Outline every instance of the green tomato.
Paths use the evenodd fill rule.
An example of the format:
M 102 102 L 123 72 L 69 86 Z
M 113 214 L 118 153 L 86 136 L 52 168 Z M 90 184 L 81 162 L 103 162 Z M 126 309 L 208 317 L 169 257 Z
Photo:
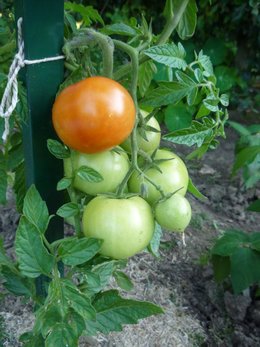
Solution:
M 150 205 L 143 199 L 136 196 L 126 199 L 119 199 L 102 196 L 98 196 L 89 202 L 85 208 L 83 214 L 83 231 L 86 237 L 92 237 L 104 240 L 100 252 L 103 256 L 108 256 L 115 259 L 124 259 L 130 257 L 143 250 L 149 243 L 152 238 L 155 226 L 153 214 Z
M 169 231 L 179 232 L 183 232 L 190 222 L 192 213 L 190 204 L 188 200 L 183 196 L 177 193 L 166 200 L 158 202 L 155 207 L 155 217 L 157 221 L 161 226 Z
M 178 193 L 184 196 L 186 193 L 188 185 L 189 177 L 187 169 L 182 159 L 172 152 L 167 150 L 157 150 L 155 157 L 156 160 L 165 159 L 171 159 L 166 161 L 158 163 L 159 170 L 155 168 L 150 168 L 145 170 L 144 174 L 151 180 L 161 187 L 161 188 L 165 194 L 172 193 L 178 190 Z M 146 180 L 143 176 L 136 172 L 134 172 L 130 178 L 128 183 L 129 191 L 136 193 L 141 193 L 143 183 L 145 186 L 145 194 L 144 198 L 151 204 L 155 203 L 155 202 L 161 198 L 161 194 L 151 183 Z
M 73 151 L 70 158 L 64 160 L 64 169 L 66 177 L 73 177 L 74 174 L 80 167 L 85 166 L 89 167 L 97 171 L 103 178 L 103 180 L 98 182 L 90 182 L 85 180 L 81 178 L 76 174 L 73 181 L 73 186 L 78 190 L 90 195 L 96 195 L 102 193 L 110 192 L 114 192 L 125 176 L 129 168 L 129 162 L 127 154 L 123 151 L 117 152 L 113 150 L 109 150 L 95 154 L 84 154 L 79 152 Z
M 151 117 L 147 122 L 146 124 L 151 127 L 156 129 L 160 132 L 148 131 L 150 130 L 144 130 L 145 134 L 145 139 L 142 135 L 141 129 L 137 127 L 137 140 L 138 148 L 146 152 L 152 152 L 159 147 L 160 141 L 161 139 L 160 126 L 158 122 L 155 117 Z M 131 153 L 131 141 L 129 136 L 120 146 L 124 149 L 129 153 Z M 142 110 L 143 116 L 147 115 L 148 114 L 143 111 Z

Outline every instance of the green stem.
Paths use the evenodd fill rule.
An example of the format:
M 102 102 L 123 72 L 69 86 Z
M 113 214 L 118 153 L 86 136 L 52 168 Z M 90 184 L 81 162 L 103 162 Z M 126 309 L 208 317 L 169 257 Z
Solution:
M 113 76 L 113 62 L 114 46 L 113 41 L 110 37 L 100 33 L 92 29 L 84 29 L 84 30 L 88 35 L 92 36 L 95 41 L 97 42 L 100 47 L 102 51 L 103 61 L 103 75 L 107 77 L 112 78 Z
M 180 6 L 175 12 L 174 16 L 170 15 L 166 22 L 165 26 L 158 39 L 155 45 L 161 45 L 167 42 L 171 35 L 178 25 L 188 4 L 189 0 L 183 0 L 182 4 Z M 122 79 L 125 75 L 129 74 L 131 70 L 131 64 L 126 64 L 120 68 L 114 73 L 114 77 L 117 81 L 118 80 Z M 141 64 L 151 59 L 148 56 L 142 55 L 139 60 L 139 64 Z
M 189 0 L 183 0 L 180 6 L 176 12 L 175 10 L 175 13 L 170 15 L 168 18 L 164 28 L 159 37 L 156 43 L 158 45 L 165 44 L 163 43 L 167 42 L 171 35 L 178 25 L 184 13 L 189 2 Z

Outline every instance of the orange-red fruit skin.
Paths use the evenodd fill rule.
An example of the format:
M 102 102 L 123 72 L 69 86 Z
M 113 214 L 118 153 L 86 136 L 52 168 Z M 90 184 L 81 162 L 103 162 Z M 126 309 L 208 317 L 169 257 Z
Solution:
M 133 99 L 127 90 L 119 83 L 109 78 L 98 76 L 87 78 L 64 89 L 57 97 L 53 106 L 52 115 L 53 126 L 58 136 L 64 144 L 73 149 L 85 153 L 97 153 L 111 148 L 123 142 L 129 135 L 134 127 L 136 110 Z

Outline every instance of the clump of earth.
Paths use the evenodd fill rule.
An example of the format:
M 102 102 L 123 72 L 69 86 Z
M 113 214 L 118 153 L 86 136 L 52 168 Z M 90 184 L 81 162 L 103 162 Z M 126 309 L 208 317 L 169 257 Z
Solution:
M 90 339 L 83 337 L 80 342 L 80 346 L 115 347 L 166 347 L 222 346 L 250 347 L 260 346 L 260 299 L 252 295 L 254 288 L 236 297 L 229 288 L 215 283 L 211 265 L 207 263 L 207 255 L 215 240 L 224 230 L 238 229 L 250 232 L 259 231 L 260 219 L 259 214 L 245 210 L 249 203 L 260 196 L 260 188 L 245 190 L 240 176 L 231 179 L 230 175 L 233 161 L 236 135 L 231 129 L 227 129 L 227 137 L 214 152 L 207 153 L 201 161 L 186 162 L 191 177 L 194 183 L 209 200 L 201 202 L 188 194 L 188 198 L 192 205 L 193 215 L 191 223 L 185 233 L 185 245 L 180 234 L 164 232 L 160 252 L 160 258 L 155 258 L 146 252 L 131 258 L 126 270 L 135 286 L 131 292 L 123 292 L 124 296 L 156 303 L 164 309 L 164 314 L 142 320 L 138 324 L 125 326 L 122 332 L 99 335 Z M 0 302 L 0 345 L 7 347 L 19 347 L 18 336 L 31 328 L 34 320 L 31 303 L 8 294 L 3 296 Z M 11 195 L 8 204 L 0 209 L 0 237 L 4 238 L 5 247 L 9 255 L 13 256 L 13 244 L 18 218 Z M 173 150 L 184 158 L 187 152 L 186 148 L 172 146 Z

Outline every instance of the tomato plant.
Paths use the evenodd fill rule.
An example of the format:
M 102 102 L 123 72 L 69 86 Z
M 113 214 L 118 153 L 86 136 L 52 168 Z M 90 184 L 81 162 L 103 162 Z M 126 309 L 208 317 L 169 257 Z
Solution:
M 188 200 L 183 196 L 177 193 L 170 197 L 165 200 L 160 201 L 156 204 L 155 209 L 155 217 L 157 221 L 161 226 L 169 231 L 183 232 L 190 222 L 192 213 L 190 204 Z
M 172 193 L 178 190 L 178 194 L 185 195 L 187 190 L 189 178 L 188 172 L 186 167 L 182 159 L 172 152 L 167 150 L 159 149 L 156 153 L 154 158 L 156 166 L 154 167 L 149 167 L 144 170 L 144 174 L 140 174 L 139 172 L 135 171 L 129 180 L 129 191 L 140 194 L 144 185 L 144 197 L 148 202 L 152 204 L 156 202 L 161 196 L 160 191 L 149 181 L 151 180 L 157 184 L 160 187 L 164 194 Z
M 100 196 L 93 199 L 86 207 L 83 214 L 83 232 L 88 237 L 92 237 L 104 240 L 100 250 L 100 254 L 117 259 L 122 259 L 130 257 L 144 249 L 148 245 L 152 238 L 154 230 L 154 219 L 151 208 L 147 202 L 141 198 L 136 196 L 126 199 L 118 199 Z
M 161 138 L 161 131 L 160 126 L 158 122 L 154 116 L 150 117 L 147 117 L 148 113 L 141 110 L 142 116 L 142 121 L 139 128 L 137 128 L 137 132 L 136 137 L 138 149 L 147 152 L 151 152 L 155 150 L 159 147 Z M 120 146 L 130 153 L 131 151 L 131 140 L 129 136 Z M 145 117 L 150 118 L 146 121 Z
M 165 223 L 168 218 L 165 212 L 174 211 L 181 203 L 172 202 L 178 198 L 183 202 L 188 187 L 189 177 L 185 164 L 177 155 L 167 150 L 159 149 L 160 137 L 160 127 L 153 115 L 181 102 L 192 110 L 185 128 L 173 127 L 174 131 L 162 137 L 165 141 L 197 148 L 192 153 L 191 157 L 200 157 L 209 149 L 216 147 L 217 137 L 225 135 L 224 126 L 228 116 L 225 108 L 228 104 L 228 96 L 219 91 L 210 59 L 201 51 L 194 53 L 194 62 L 186 58 L 186 51 L 181 43 L 171 42 L 174 30 L 183 41 L 193 35 L 196 26 L 197 12 L 196 1 L 183 1 L 167 0 L 164 9 L 165 25 L 161 32 L 154 35 L 152 25 L 147 23 L 144 15 L 140 21 L 118 24 L 106 25 L 100 15 L 91 7 L 65 1 L 65 43 L 63 49 L 66 71 L 53 107 L 52 118 L 54 127 L 61 142 L 48 139 L 48 148 L 55 157 L 65 161 L 65 175 L 57 184 L 58 191 L 67 190 L 70 200 L 56 211 L 56 218 L 74 218 L 75 235 L 50 242 L 47 231 L 53 210 L 50 215 L 47 206 L 34 186 L 25 192 L 21 185 L 25 186 L 23 159 L 13 160 L 12 154 L 22 151 L 22 136 L 16 137 L 21 128 L 21 114 L 10 122 L 16 124 L 7 143 L 1 143 L 0 162 L 1 177 L 0 188 L 1 202 L 6 193 L 9 172 L 15 173 L 14 185 L 21 208 L 21 214 L 15 240 L 16 259 L 14 263 L 0 247 L 0 264 L 5 286 L 14 293 L 35 299 L 37 304 L 36 321 L 32 331 L 22 335 L 24 346 L 54 346 L 58 345 L 76 347 L 81 334 L 93 335 L 122 329 L 124 323 L 136 323 L 138 319 L 163 312 L 157 305 L 122 298 L 117 290 L 105 290 L 111 276 L 125 278 L 117 284 L 125 289 L 132 281 L 119 270 L 127 263 L 119 260 L 130 257 L 146 248 L 153 253 L 159 250 L 160 243 L 152 209 L 154 205 L 157 219 L 163 226 L 170 229 L 183 230 L 189 219 L 176 218 L 177 227 Z M 42 298 L 36 292 L 34 279 L 43 275 L 49 279 L 45 283 L 47 289 Z M 130 159 L 116 147 L 123 143 L 128 137 Z M 142 116 L 141 109 L 149 109 L 150 115 Z M 167 73 L 163 79 L 158 75 L 163 68 Z M 81 24 L 75 21 L 79 13 L 82 20 Z M 62 263 L 66 269 L 63 274 L 59 266 Z M 96 22 L 95 29 L 89 28 L 91 22 Z M 193 185 L 189 183 L 189 189 L 197 192 Z M 2 124 L 1 130 L 7 125 L 7 118 Z M 104 191 L 107 195 L 95 196 Z
M 84 153 L 96 153 L 113 147 L 123 142 L 128 136 L 132 130 L 135 122 L 135 106 L 131 96 L 125 88 L 114 80 L 105 77 L 95 76 L 83 80 L 66 88 L 58 95 L 53 106 L 53 124 L 56 131 L 61 140 L 69 147 Z
M 64 163 L 65 177 L 73 178 L 73 186 L 80 191 L 90 195 L 95 195 L 101 193 L 114 192 L 125 176 L 129 168 L 129 162 L 127 154 L 123 150 L 119 150 L 114 150 L 106 151 L 95 154 L 86 154 L 75 151 L 72 151 L 70 158 L 64 159 Z M 90 181 L 85 179 L 84 172 L 88 173 L 89 169 L 93 169 L 100 175 L 94 180 Z

